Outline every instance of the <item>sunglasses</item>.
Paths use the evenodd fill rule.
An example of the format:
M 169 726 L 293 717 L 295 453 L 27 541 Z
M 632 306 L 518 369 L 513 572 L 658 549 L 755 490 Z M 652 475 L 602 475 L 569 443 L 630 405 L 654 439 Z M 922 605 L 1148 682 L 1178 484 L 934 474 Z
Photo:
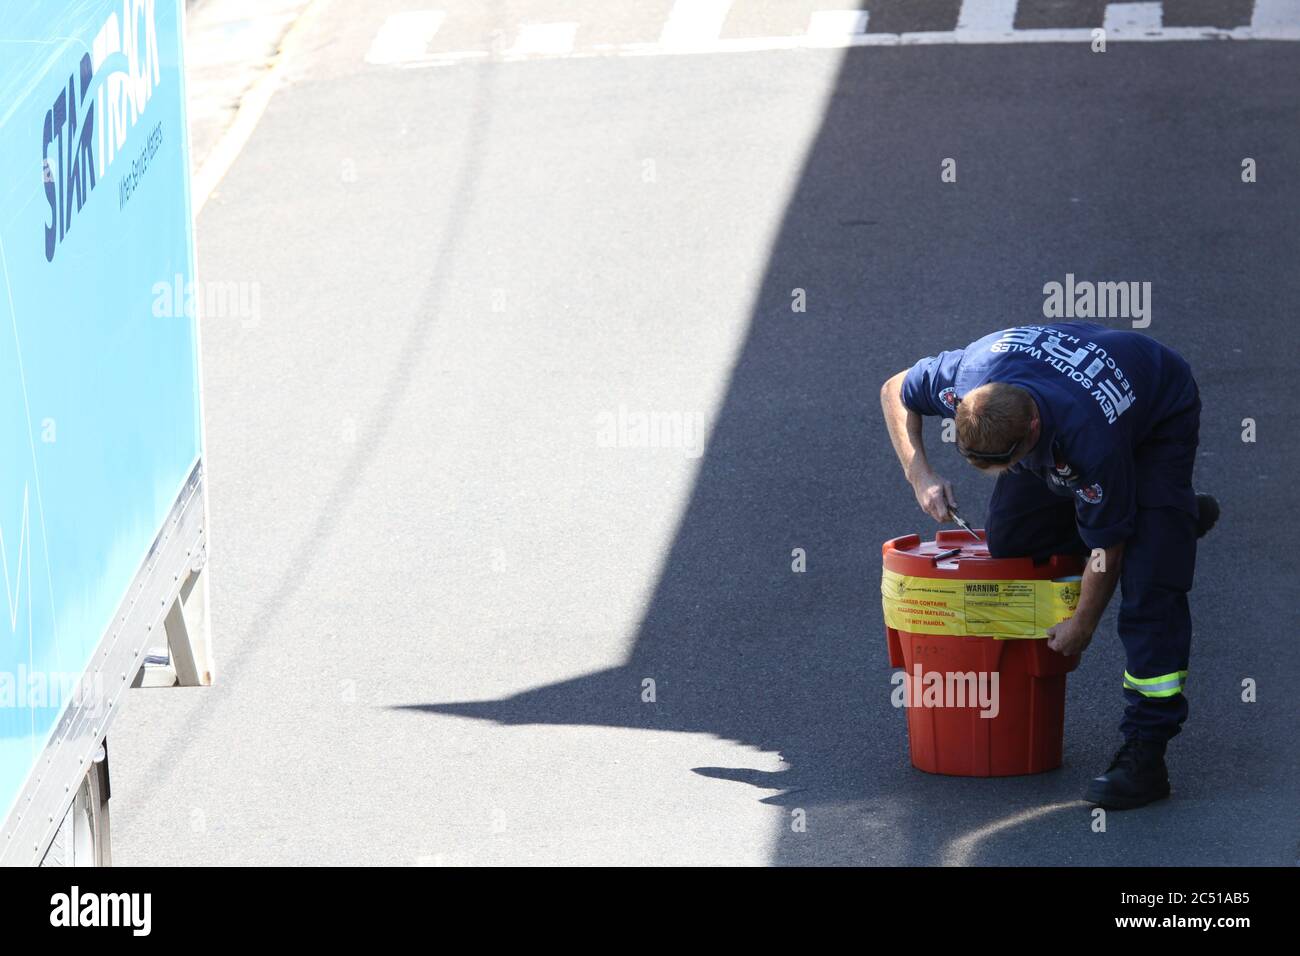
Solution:
M 978 452 L 966 449 L 958 442 L 957 447 L 960 454 L 967 459 L 992 464 L 1008 464 L 1023 441 L 1023 438 L 1015 441 L 1007 451 L 1000 453 L 992 453 Z

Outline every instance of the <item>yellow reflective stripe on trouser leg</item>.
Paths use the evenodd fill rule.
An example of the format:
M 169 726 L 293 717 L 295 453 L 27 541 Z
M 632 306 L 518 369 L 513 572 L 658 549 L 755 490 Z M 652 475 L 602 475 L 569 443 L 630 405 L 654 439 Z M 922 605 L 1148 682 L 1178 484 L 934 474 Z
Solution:
M 1125 670 L 1124 675 L 1124 687 L 1138 692 L 1147 697 L 1157 698 L 1168 697 L 1181 693 L 1188 673 L 1184 670 L 1151 678 L 1135 678 Z

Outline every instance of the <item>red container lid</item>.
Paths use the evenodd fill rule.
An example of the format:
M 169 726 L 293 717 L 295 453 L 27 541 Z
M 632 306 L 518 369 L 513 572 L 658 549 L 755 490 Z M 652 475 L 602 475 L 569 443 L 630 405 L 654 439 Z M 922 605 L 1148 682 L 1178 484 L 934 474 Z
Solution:
M 1075 555 L 1057 555 L 1039 564 L 1028 558 L 994 558 L 989 556 L 984 530 L 979 530 L 980 540 L 976 541 L 964 530 L 945 530 L 938 531 L 934 540 L 923 541 L 917 533 L 887 540 L 882 547 L 883 567 L 888 570 L 916 577 L 1003 580 L 1025 580 L 1052 579 L 1081 574 L 1086 558 Z M 936 563 L 935 556 L 954 549 L 960 549 L 958 553 Z

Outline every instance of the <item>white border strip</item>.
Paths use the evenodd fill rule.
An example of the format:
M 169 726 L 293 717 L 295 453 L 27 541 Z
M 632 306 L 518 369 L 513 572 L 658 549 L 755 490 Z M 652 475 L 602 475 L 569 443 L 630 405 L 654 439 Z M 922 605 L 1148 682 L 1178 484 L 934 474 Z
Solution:
M 801 49 L 843 49 L 847 48 L 943 45 L 976 45 L 1030 43 L 1092 43 L 1094 28 L 997 31 L 963 28 L 953 31 L 831 35 L 805 35 L 718 39 L 706 44 L 666 46 L 660 43 L 634 43 L 600 46 L 560 55 L 543 54 L 499 56 L 502 61 L 565 59 L 619 56 L 695 55 L 705 53 L 735 53 Z M 1240 40 L 1300 41 L 1300 22 L 1286 26 L 1244 27 L 1229 30 L 1207 27 L 1107 30 L 1106 42 L 1180 42 L 1214 40 Z M 441 53 L 395 65 L 406 69 L 446 65 L 491 57 L 490 50 L 475 50 Z

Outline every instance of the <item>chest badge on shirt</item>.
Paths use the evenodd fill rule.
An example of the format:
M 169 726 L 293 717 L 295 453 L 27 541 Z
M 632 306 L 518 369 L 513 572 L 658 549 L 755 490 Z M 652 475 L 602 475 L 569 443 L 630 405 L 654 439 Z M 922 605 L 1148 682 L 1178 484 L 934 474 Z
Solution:
M 1072 487 L 1078 482 L 1078 474 L 1070 464 L 1054 454 L 1054 467 L 1049 476 L 1052 482 L 1058 487 Z
M 1103 499 L 1103 489 L 1099 483 L 1094 483 L 1086 487 L 1075 489 L 1075 494 L 1084 502 L 1090 504 L 1099 504 Z
M 957 396 L 955 387 L 948 387 L 941 390 L 939 394 L 940 401 L 951 411 L 955 412 L 957 403 Z

